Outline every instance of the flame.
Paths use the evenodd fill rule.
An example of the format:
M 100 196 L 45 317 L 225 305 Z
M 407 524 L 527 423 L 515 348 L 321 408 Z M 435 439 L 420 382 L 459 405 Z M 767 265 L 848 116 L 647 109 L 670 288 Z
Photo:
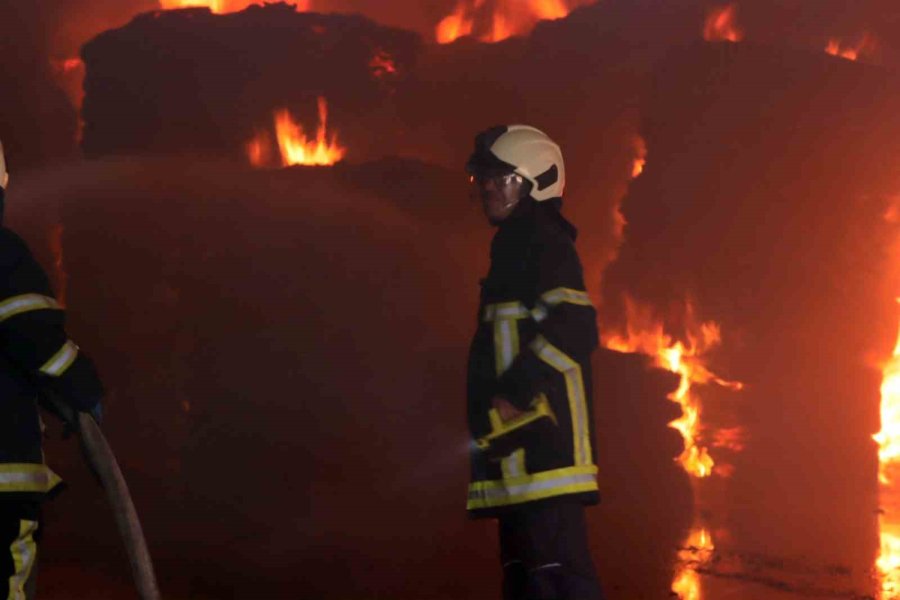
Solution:
M 301 165 L 318 166 L 326 166 L 333 165 L 343 159 L 347 149 L 338 144 L 336 132 L 332 134 L 329 141 L 327 131 L 327 103 L 323 97 L 318 97 L 319 123 L 315 139 L 308 139 L 302 128 L 293 118 L 287 108 L 274 111 L 274 124 L 275 136 L 280 154 L 281 166 Z M 260 167 L 270 163 L 270 151 L 273 143 L 268 132 L 260 132 L 246 144 L 245 149 L 249 161 L 253 166 Z
M 588 0 L 518 0 L 497 0 L 490 4 L 482 0 L 458 0 L 454 10 L 439 22 L 435 31 L 437 43 L 447 44 L 461 37 L 471 35 L 478 29 L 477 39 L 484 42 L 498 42 L 514 36 L 528 33 L 538 21 L 559 19 L 567 16 L 571 10 L 570 5 L 584 3 Z
M 709 370 L 703 362 L 703 354 L 721 343 L 721 333 L 719 325 L 713 321 L 698 323 L 694 316 L 694 309 L 690 302 L 685 303 L 686 342 L 675 339 L 664 331 L 663 324 L 653 318 L 651 310 L 639 307 L 634 301 L 626 297 L 626 309 L 627 325 L 625 334 L 604 334 L 603 341 L 606 348 L 621 352 L 639 352 L 655 358 L 656 365 L 679 375 L 680 379 L 678 388 L 668 398 L 681 406 L 682 416 L 668 424 L 681 433 L 685 448 L 677 460 L 689 474 L 700 479 L 712 474 L 715 463 L 708 450 L 699 443 L 701 406 L 700 400 L 693 389 L 694 385 L 712 383 L 735 390 L 742 390 L 743 384 L 722 379 Z M 727 468 L 723 471 L 716 470 L 717 474 L 725 476 L 730 472 Z
M 436 39 L 439 44 L 445 44 L 450 43 L 461 37 L 466 36 L 471 34 L 474 27 L 474 19 L 468 16 L 469 10 L 465 2 L 460 0 L 452 13 L 440 21 L 436 28 Z
M 877 44 L 875 38 L 868 33 L 864 33 L 857 44 L 852 46 L 845 46 L 839 38 L 830 38 L 825 48 L 825 52 L 831 55 L 840 57 L 852 61 L 857 61 L 861 56 L 870 55 L 875 51 Z
M 882 370 L 883 376 L 881 387 L 881 430 L 872 437 L 878 445 L 880 494 L 883 507 L 879 522 L 880 546 L 876 567 L 881 576 L 881 591 L 883 599 L 893 598 L 900 589 L 900 522 L 896 521 L 897 495 L 893 483 L 897 467 L 900 463 L 900 331 L 891 356 L 885 363 Z
M 81 117 L 81 110 L 85 94 L 83 85 L 86 72 L 84 62 L 79 58 L 74 57 L 63 59 L 51 59 L 50 63 L 53 75 L 58 86 L 64 91 L 72 106 L 78 114 L 78 121 L 75 141 L 80 144 L 83 136 L 84 123 Z
M 737 8 L 736 4 L 731 4 L 714 8 L 709 11 L 704 26 L 703 36 L 706 41 L 714 42 L 721 41 L 738 42 L 742 40 L 744 36 L 743 31 L 738 28 L 736 24 L 736 18 Z
M 56 283 L 56 295 L 57 301 L 62 307 L 66 307 L 66 297 L 68 276 L 65 270 L 63 241 L 64 227 L 62 224 L 57 224 L 51 229 L 50 236 L 50 248 L 54 258 L 54 267 Z
M 712 560 L 715 549 L 711 535 L 705 527 L 696 527 L 691 530 L 686 541 L 678 553 L 678 558 L 680 566 L 672 585 L 671 590 L 681 600 L 702 600 L 699 574 L 697 569 L 707 564 Z
M 631 176 L 633 180 L 641 175 L 646 165 L 647 147 L 645 142 L 642 137 L 636 135 L 632 141 L 635 154 L 633 159 Z
M 208 7 L 212 13 L 218 14 L 241 11 L 253 5 L 259 5 L 263 2 L 256 0 L 159 0 L 160 8 L 164 10 L 198 7 Z M 310 10 L 311 0 L 294 0 L 290 3 L 295 5 L 295 9 L 299 12 L 305 12 Z

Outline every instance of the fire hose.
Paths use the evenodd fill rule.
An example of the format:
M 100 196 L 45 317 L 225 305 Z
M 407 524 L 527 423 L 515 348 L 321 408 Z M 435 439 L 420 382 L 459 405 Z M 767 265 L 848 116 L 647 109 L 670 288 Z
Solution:
M 160 600 L 160 594 L 151 558 L 139 519 L 127 485 L 115 456 L 99 426 L 89 414 L 82 412 L 76 412 L 56 398 L 48 398 L 55 410 L 68 422 L 76 425 L 82 452 L 90 468 L 94 473 L 105 491 L 128 556 L 136 589 L 141 600 Z

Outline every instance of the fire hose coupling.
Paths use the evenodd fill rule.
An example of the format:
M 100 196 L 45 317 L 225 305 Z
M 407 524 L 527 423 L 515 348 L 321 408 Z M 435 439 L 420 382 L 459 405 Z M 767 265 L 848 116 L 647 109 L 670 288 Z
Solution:
M 475 440 L 476 446 L 482 451 L 494 454 L 503 454 L 503 449 L 508 447 L 513 448 L 521 446 L 523 438 L 537 435 L 547 427 L 557 427 L 557 419 L 546 395 L 542 393 L 535 397 L 531 404 L 531 410 L 525 412 L 521 415 L 507 421 L 502 419 L 498 410 L 493 408 L 489 410 L 489 417 L 492 430 L 490 434 Z

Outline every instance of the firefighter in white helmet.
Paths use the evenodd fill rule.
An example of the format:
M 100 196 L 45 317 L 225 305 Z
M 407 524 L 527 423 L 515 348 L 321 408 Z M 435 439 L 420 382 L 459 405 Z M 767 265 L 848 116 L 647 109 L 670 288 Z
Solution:
M 77 411 L 89 412 L 99 422 L 103 388 L 91 361 L 67 335 L 64 326 L 64 311 L 54 297 L 47 277 L 22 240 L 9 229 L 0 226 L 0 599 L 26 600 L 33 597 L 40 526 L 40 506 L 42 501 L 57 490 L 62 480 L 44 464 L 42 449 L 42 428 L 38 412 L 38 401 L 51 395 L 59 402 Z M 0 221 L 9 178 L 2 148 L 0 144 Z
M 560 213 L 566 173 L 560 147 L 540 130 L 524 125 L 492 127 L 476 136 L 474 151 L 467 164 L 474 197 L 479 201 L 489 222 L 497 228 L 491 247 L 491 268 L 482 285 L 477 329 L 471 345 L 468 368 L 468 418 L 472 444 L 468 509 L 471 516 L 498 518 L 504 600 L 596 600 L 603 597 L 590 553 L 583 506 L 598 502 L 592 423 L 590 355 L 598 344 L 595 311 L 585 289 L 581 265 L 574 245 L 576 230 Z

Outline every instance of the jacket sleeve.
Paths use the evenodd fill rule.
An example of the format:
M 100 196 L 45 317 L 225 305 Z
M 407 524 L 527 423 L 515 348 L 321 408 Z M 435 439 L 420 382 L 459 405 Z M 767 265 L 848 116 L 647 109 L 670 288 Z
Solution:
M 588 360 L 598 343 L 595 310 L 585 289 L 581 265 L 573 243 L 567 240 L 548 240 L 537 248 L 536 267 L 537 299 L 531 312 L 538 332 L 532 341 L 522 349 L 507 371 L 499 379 L 499 392 L 507 397 L 515 407 L 526 410 L 535 396 L 546 391 L 558 374 L 569 372 Z
M 103 397 L 103 388 L 92 362 L 67 335 L 65 329 L 65 313 L 52 294 L 47 277 L 22 240 L 4 228 L 0 237 L 1 265 L 4 273 L 0 286 L 0 351 L 38 386 L 48 388 L 74 409 L 84 411 L 92 409 Z

